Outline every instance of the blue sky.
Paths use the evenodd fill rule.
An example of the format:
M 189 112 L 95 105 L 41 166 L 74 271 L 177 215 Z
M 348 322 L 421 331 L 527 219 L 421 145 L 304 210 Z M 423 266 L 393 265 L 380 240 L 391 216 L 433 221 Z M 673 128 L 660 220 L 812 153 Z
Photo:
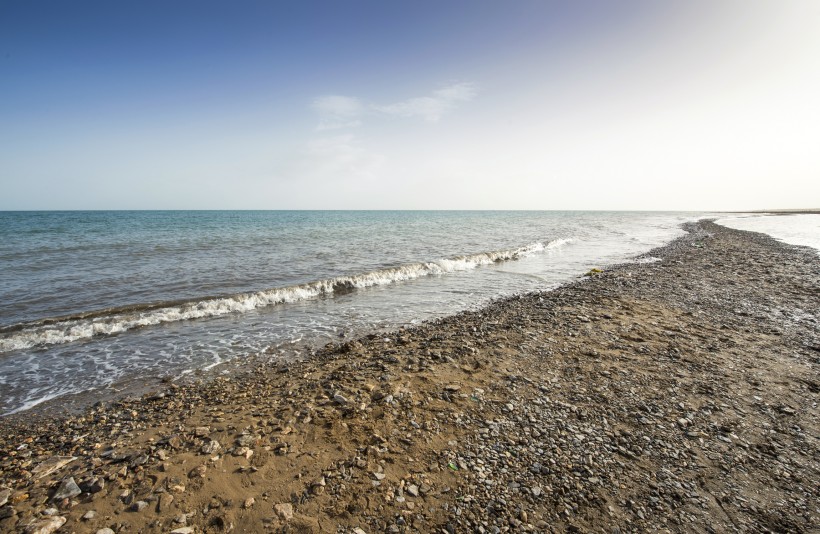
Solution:
M 820 137 L 820 38 L 815 28 L 820 15 L 817 2 L 481 2 L 49 2 L 0 0 L 0 209 L 359 209 L 734 209 L 816 207 L 820 198 L 820 159 L 814 146 Z

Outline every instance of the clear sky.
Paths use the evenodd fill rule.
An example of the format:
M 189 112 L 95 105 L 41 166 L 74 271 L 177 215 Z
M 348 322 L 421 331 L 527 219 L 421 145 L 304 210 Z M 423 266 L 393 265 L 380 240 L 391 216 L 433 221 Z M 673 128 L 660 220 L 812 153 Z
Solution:
M 267 1 L 73 1 L 0 0 L 0 209 L 655 209 L 700 210 L 820 207 L 820 0 L 635 2 L 587 1 Z

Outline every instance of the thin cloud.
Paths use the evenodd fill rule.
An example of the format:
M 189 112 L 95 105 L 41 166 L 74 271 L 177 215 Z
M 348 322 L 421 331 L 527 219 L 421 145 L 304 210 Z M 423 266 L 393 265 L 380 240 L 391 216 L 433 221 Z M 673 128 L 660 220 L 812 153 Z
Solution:
M 429 96 L 415 97 L 388 105 L 372 104 L 366 105 L 358 98 L 340 95 L 327 95 L 318 97 L 313 100 L 311 107 L 319 116 L 319 122 L 316 128 L 319 131 L 336 130 L 361 126 L 363 116 L 369 113 L 398 117 L 412 118 L 419 117 L 429 122 L 437 122 L 447 113 L 461 103 L 473 100 L 478 93 L 473 83 L 458 83 L 446 86 L 434 91 Z
M 327 95 L 316 98 L 312 103 L 312 109 L 318 113 L 320 118 L 320 122 L 317 126 L 317 130 L 330 130 L 355 127 L 359 126 L 362 122 L 358 118 L 364 109 L 363 105 L 359 99 L 340 95 Z
M 401 117 L 420 117 L 429 122 L 437 122 L 445 114 L 454 108 L 460 103 L 469 101 L 476 97 L 477 91 L 473 83 L 459 83 L 444 87 L 435 91 L 429 96 L 411 98 L 397 103 L 386 105 L 373 105 L 372 109 L 383 114 Z

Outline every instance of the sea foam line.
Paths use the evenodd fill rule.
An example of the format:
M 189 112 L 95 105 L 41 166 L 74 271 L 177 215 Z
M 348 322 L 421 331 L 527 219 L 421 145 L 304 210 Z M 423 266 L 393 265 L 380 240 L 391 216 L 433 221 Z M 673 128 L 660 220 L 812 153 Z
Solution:
M 494 263 L 513 260 L 547 250 L 560 248 L 572 239 L 557 239 L 546 244 L 538 242 L 514 249 L 486 252 L 470 255 L 445 258 L 430 262 L 415 263 L 382 269 L 356 275 L 335 277 L 303 284 L 221 297 L 211 297 L 193 301 L 125 307 L 54 318 L 48 318 L 28 323 L 13 325 L 0 329 L 0 353 L 47 345 L 66 343 L 99 336 L 116 334 L 137 328 L 165 323 L 245 312 L 264 307 L 285 303 L 292 303 L 368 287 L 381 286 L 433 275 L 439 275 L 468 270 Z

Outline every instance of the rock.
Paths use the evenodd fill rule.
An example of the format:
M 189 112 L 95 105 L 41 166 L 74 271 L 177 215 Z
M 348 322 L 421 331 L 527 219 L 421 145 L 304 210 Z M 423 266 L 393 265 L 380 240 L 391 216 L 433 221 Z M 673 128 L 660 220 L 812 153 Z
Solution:
M 175 499 L 173 495 L 169 493 L 164 493 L 160 495 L 160 496 L 157 502 L 157 512 L 161 513 L 167 511 L 170 507 L 174 500 Z
M 115 532 L 110 528 L 106 528 L 108 527 L 97 530 L 95 534 L 115 534 Z
M 247 509 L 251 508 L 254 504 L 256 500 L 252 497 L 250 497 L 245 500 L 243 504 L 243 508 Z
M 4 506 L 8 501 L 11 491 L 10 489 L 2 489 L 4 490 L 0 490 L 0 506 Z
M 92 510 L 88 510 L 81 518 L 82 520 L 87 521 L 88 521 L 95 518 L 96 516 L 96 512 Z
M 273 508 L 278 517 L 284 521 L 289 521 L 293 519 L 293 509 L 292 504 L 288 503 L 282 503 L 278 504 L 275 504 Z
M 42 511 L 40 515 L 48 517 L 58 515 L 59 511 L 58 509 L 54 508 L 49 508 Z
M 407 493 L 413 497 L 418 497 L 419 495 L 419 489 L 417 485 L 411 484 L 407 486 L 406 486 L 405 490 Z
M 101 491 L 105 488 L 105 480 L 102 478 L 96 478 L 89 488 L 89 493 L 97 493 Z
M 132 468 L 134 467 L 143 465 L 147 463 L 149 459 L 148 455 L 143 454 L 135 457 L 133 459 L 130 464 Z
M 310 487 L 311 491 L 315 495 L 320 495 L 324 492 L 326 484 L 325 478 L 321 476 L 321 478 L 311 483 Z
M 338 404 L 343 406 L 348 404 L 349 402 L 347 398 L 346 398 L 342 395 L 338 393 L 337 393 L 333 395 L 333 400 Z
M 170 532 L 170 534 L 191 534 L 195 531 L 193 527 L 185 526 L 187 527 L 182 527 L 175 529 Z
M 202 454 L 210 455 L 214 454 L 220 450 L 221 446 L 217 440 L 211 440 L 211 441 L 202 446 L 200 450 L 201 450 Z
M 449 384 L 444 387 L 445 391 L 454 392 L 461 390 L 461 386 L 457 384 Z
M 33 522 L 26 527 L 24 531 L 27 534 L 50 534 L 56 531 L 66 523 L 67 519 L 61 516 L 56 516 Z
M 100 477 L 96 477 L 79 484 L 80 488 L 83 492 L 92 493 L 97 493 L 101 491 L 105 488 L 105 480 Z
M 51 501 L 61 501 L 64 499 L 70 499 L 81 494 L 82 492 L 72 477 L 68 477 L 62 481 L 56 492 L 52 497 Z
M 194 435 L 201 438 L 206 437 L 210 435 L 210 428 L 206 426 L 201 426 L 203 427 L 196 427 L 194 431 Z
M 135 512 L 141 512 L 147 508 L 149 504 L 145 501 L 141 500 L 133 503 L 130 508 L 130 511 Z
M 0 508 L 0 520 L 15 516 L 16 512 L 12 506 L 5 506 Z
M 534 496 L 537 497 L 541 495 L 542 491 L 541 487 L 537 486 L 535 486 L 531 488 L 531 491 Z
M 259 436 L 248 434 L 244 434 L 239 436 L 236 440 L 236 444 L 240 447 L 250 447 L 255 444 L 260 438 Z
M 188 474 L 189 478 L 204 478 L 207 471 L 207 467 L 203 464 L 192 469 Z
M 32 473 L 36 479 L 41 479 L 55 472 L 71 462 L 77 459 L 77 457 L 71 456 L 53 456 L 41 463 L 32 470 Z
M 353 534 L 368 534 L 361 528 L 357 527 L 353 529 Z

